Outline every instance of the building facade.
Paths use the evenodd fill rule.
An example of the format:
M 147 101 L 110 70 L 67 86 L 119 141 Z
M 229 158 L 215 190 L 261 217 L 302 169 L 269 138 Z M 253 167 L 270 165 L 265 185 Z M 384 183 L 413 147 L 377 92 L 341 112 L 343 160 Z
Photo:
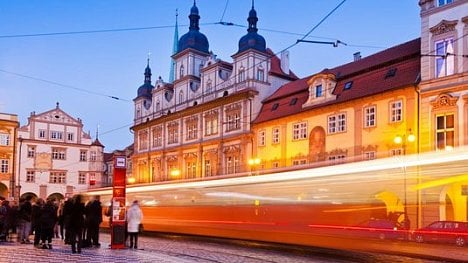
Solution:
M 257 13 L 253 6 L 249 13 L 248 20 L 249 25 L 247 34 L 239 40 L 239 49 L 232 57 L 233 63 L 220 60 L 210 51 L 207 37 L 200 32 L 199 23 L 200 18 L 198 9 L 194 2 L 189 15 L 190 24 L 189 32 L 181 36 L 178 42 L 177 51 L 174 55 L 174 83 L 165 83 L 162 79 L 158 79 L 153 87 L 151 80 L 151 68 L 147 64 L 144 83 L 138 90 L 138 96 L 134 99 L 135 111 L 133 131 L 135 136 L 134 142 L 133 175 L 136 182 L 153 182 L 183 179 L 191 179 L 247 172 L 247 160 L 252 156 L 253 142 L 251 123 L 257 115 L 263 99 L 270 95 L 281 85 L 297 78 L 289 69 L 288 53 L 283 53 L 280 60 L 266 45 L 265 39 L 257 33 Z
M 284 85 L 265 100 L 260 113 L 253 123 L 255 158 L 259 162 L 251 169 L 261 173 L 324 166 L 382 158 L 394 157 L 403 159 L 405 154 L 417 153 L 417 143 L 395 143 L 394 139 L 417 134 L 418 89 L 420 66 L 420 40 L 419 38 L 364 58 L 356 57 L 353 62 L 330 69 L 325 69 L 318 73 Z M 414 193 L 406 197 L 402 180 L 401 184 L 376 189 L 368 198 L 368 202 L 395 204 L 387 207 L 389 213 L 407 214 L 412 219 L 416 219 L 416 210 L 412 209 L 406 211 L 405 201 L 416 203 L 416 197 Z
M 419 116 L 420 122 L 420 148 L 421 152 L 430 151 L 444 151 L 459 147 L 468 145 L 468 15 L 468 0 L 420 0 L 419 4 L 421 9 L 421 55 L 420 112 Z M 421 177 L 421 183 L 431 181 L 433 186 L 421 189 L 421 199 L 426 200 L 427 204 L 421 212 L 422 216 L 429 222 L 439 219 L 445 219 L 466 220 L 468 216 L 468 204 L 467 195 L 468 181 L 460 177 L 456 178 L 451 178 L 451 182 L 447 182 L 446 174 L 429 178 Z
M 9 197 L 15 197 L 15 191 L 17 184 L 15 169 L 15 146 L 17 131 L 19 124 L 17 115 L 4 113 L 0 113 L 0 197 L 6 198 Z
M 83 124 L 81 119 L 74 118 L 62 110 L 58 103 L 54 109 L 38 114 L 33 111 L 28 119 L 28 124 L 19 128 L 18 133 L 16 168 L 18 173 L 21 197 L 28 195 L 44 198 L 54 197 L 59 199 L 87 190 L 90 185 L 101 185 L 103 170 L 104 172 L 103 151 L 104 147 L 97 138 L 93 141 L 90 135 L 83 131 Z

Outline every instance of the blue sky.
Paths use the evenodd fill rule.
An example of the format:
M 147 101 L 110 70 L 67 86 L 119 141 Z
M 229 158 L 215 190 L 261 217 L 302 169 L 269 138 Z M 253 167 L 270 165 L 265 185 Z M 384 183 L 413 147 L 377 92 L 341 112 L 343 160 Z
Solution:
M 133 142 L 133 134 L 128 130 L 133 121 L 133 103 L 138 87 L 143 84 L 146 61 L 149 53 L 154 82 L 159 75 L 167 82 L 172 50 L 176 9 L 178 9 L 179 37 L 188 31 L 188 15 L 193 4 L 193 0 L 74 0 L 0 0 L 0 112 L 17 114 L 22 125 L 26 125 L 30 112 L 40 113 L 54 108 L 58 101 L 63 110 L 75 117 L 83 120 L 85 131 L 90 131 L 93 138 L 99 125 L 99 139 L 106 147 L 107 152 L 126 147 Z M 321 41 L 341 41 L 347 44 L 336 47 L 329 45 L 301 43 L 290 48 L 290 67 L 300 78 L 305 76 L 352 61 L 353 53 L 358 51 L 365 57 L 389 47 L 417 38 L 420 34 L 419 6 L 416 0 L 389 1 L 383 0 L 348 0 L 312 32 L 306 40 Z M 255 0 L 255 7 L 259 19 L 258 23 L 259 33 L 265 37 L 268 47 L 277 52 L 289 47 L 318 24 L 325 16 L 343 0 Z M 220 59 L 231 62 L 231 55 L 237 52 L 239 39 L 246 33 L 247 17 L 251 7 L 251 0 L 197 0 L 200 16 L 200 31 L 208 37 L 210 48 Z M 20 35 L 139 28 L 152 27 L 152 29 L 79 34 L 63 34 L 42 36 L 14 37 Z M 231 22 L 239 26 L 223 26 L 215 23 L 220 21 Z M 117 97 L 121 100 L 112 99 L 108 96 Z

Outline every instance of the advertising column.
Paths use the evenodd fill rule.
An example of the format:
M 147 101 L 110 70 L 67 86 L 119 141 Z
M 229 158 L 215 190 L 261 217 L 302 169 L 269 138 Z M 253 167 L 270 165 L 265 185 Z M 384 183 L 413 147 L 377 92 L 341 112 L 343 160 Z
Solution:
M 113 191 L 113 195 L 111 203 L 111 249 L 118 249 L 125 248 L 126 208 L 126 195 L 125 197 L 126 189 L 126 156 L 114 156 Z

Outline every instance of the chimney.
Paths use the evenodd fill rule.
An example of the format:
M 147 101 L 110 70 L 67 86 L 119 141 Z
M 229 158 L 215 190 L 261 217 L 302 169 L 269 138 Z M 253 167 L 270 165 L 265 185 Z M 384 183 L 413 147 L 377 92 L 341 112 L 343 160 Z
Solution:
M 289 74 L 289 51 L 286 50 L 281 52 L 281 69 L 285 74 Z
M 359 52 L 357 52 L 353 54 L 354 58 L 354 61 L 357 61 L 361 59 L 361 53 Z

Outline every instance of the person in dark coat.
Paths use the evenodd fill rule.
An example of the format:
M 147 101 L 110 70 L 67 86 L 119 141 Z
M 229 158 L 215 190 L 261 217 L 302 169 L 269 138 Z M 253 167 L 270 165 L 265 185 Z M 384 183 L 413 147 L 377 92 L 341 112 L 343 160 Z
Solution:
M 87 203 L 86 208 L 86 229 L 87 227 L 86 238 L 87 244 L 92 245 L 96 247 L 100 247 L 99 238 L 99 226 L 102 222 L 102 206 L 100 200 L 100 196 L 95 196 L 94 199 Z
M 70 232 L 68 228 L 69 227 L 72 214 L 73 204 L 73 199 L 71 198 L 67 198 L 64 202 L 63 207 L 61 212 L 63 219 L 63 224 L 65 232 L 64 241 L 65 244 L 71 244 L 70 237 Z
M 7 223 L 7 216 L 9 212 L 10 209 L 9 202 L 8 200 L 4 200 L 0 202 L 1 206 L 0 207 L 0 241 L 7 241 L 8 233 L 9 229 Z
M 47 201 L 42 208 L 41 213 L 40 220 L 41 230 L 41 234 L 42 248 L 47 249 L 52 249 L 52 239 L 54 235 L 54 227 L 57 221 L 57 214 L 56 207 L 53 201 L 54 200 L 48 199 Z
M 17 234 L 18 234 L 19 240 L 22 244 L 30 244 L 29 236 L 31 231 L 31 223 L 32 203 L 31 205 L 32 196 L 27 196 L 21 204 L 19 208 L 18 216 L 19 218 L 19 230 Z
M 39 247 L 42 232 L 42 228 L 41 221 L 40 223 L 41 217 L 42 209 L 44 205 L 44 201 L 42 198 L 38 198 L 35 203 L 35 204 L 32 205 L 31 220 L 31 228 L 34 233 L 34 239 L 33 244 L 35 247 Z
M 82 196 L 78 194 L 73 197 L 73 202 L 70 213 L 70 218 L 66 232 L 70 231 L 70 242 L 72 250 L 72 253 L 81 253 L 82 235 L 84 226 L 85 218 L 85 207 L 82 201 Z
M 5 220 L 7 239 L 9 235 L 10 230 L 12 234 L 13 233 L 16 233 L 16 229 L 18 224 L 18 206 L 16 202 L 17 201 L 11 201 L 9 205 L 10 205 L 10 207 L 7 212 L 7 214 Z

